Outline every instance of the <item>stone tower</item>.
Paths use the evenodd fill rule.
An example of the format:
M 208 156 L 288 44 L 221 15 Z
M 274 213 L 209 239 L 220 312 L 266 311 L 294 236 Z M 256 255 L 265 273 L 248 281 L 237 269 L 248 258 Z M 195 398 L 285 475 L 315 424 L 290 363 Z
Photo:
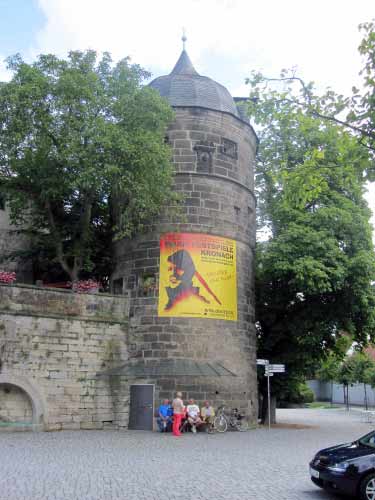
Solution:
M 26 236 L 20 231 L 21 228 L 13 225 L 10 218 L 10 214 L 5 202 L 0 193 L 0 270 L 9 271 L 15 271 L 17 274 L 17 281 L 25 283 L 32 283 L 32 269 L 31 262 L 23 261 L 14 257 L 13 254 L 17 252 L 21 253 L 29 249 L 30 243 Z
M 254 301 L 253 272 L 255 237 L 255 208 L 253 163 L 257 145 L 257 138 L 247 119 L 243 117 L 227 89 L 211 79 L 197 74 L 184 48 L 171 74 L 154 79 L 149 85 L 166 98 L 175 111 L 175 119 L 168 131 L 167 140 L 172 147 L 175 170 L 175 189 L 184 195 L 184 218 L 177 223 L 172 222 L 166 217 L 151 225 L 145 233 L 132 240 L 118 242 L 116 249 L 116 267 L 112 283 L 114 292 L 128 292 L 131 298 L 131 321 L 129 345 L 134 380 L 155 384 L 155 401 L 165 397 L 171 398 L 175 390 L 181 390 L 185 399 L 192 397 L 200 401 L 207 399 L 212 400 L 216 406 L 224 403 L 229 407 L 241 407 L 254 422 L 257 416 L 256 339 L 254 324 Z

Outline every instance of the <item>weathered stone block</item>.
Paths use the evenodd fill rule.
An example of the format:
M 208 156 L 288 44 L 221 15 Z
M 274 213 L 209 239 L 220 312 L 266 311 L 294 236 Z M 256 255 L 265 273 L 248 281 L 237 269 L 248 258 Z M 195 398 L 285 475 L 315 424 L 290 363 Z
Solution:
M 101 422 L 83 421 L 80 424 L 80 429 L 85 430 L 99 430 L 103 428 L 103 423 Z

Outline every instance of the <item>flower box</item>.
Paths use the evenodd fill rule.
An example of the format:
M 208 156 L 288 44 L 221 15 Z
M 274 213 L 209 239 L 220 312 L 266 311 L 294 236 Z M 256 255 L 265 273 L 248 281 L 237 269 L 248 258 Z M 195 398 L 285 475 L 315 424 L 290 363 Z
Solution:
M 94 280 L 90 279 L 86 280 L 80 280 L 72 284 L 72 290 L 77 293 L 86 293 L 88 294 L 99 293 L 100 283 Z
M 16 279 L 16 273 L 14 272 L 0 271 L 0 283 L 8 284 L 12 284 Z

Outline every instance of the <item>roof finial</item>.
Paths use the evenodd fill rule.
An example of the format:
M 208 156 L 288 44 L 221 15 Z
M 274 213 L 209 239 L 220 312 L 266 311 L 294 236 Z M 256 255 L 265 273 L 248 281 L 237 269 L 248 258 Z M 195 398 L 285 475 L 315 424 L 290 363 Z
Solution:
M 186 32 L 185 28 L 183 26 L 183 33 L 182 38 L 183 46 L 183 50 L 185 50 L 185 42 L 187 41 Z

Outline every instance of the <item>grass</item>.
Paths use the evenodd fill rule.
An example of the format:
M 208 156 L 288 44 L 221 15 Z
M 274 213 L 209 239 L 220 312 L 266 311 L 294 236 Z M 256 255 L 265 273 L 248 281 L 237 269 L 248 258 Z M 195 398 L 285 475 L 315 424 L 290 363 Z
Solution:
M 336 405 L 331 405 L 331 403 L 325 402 L 313 402 L 311 403 L 306 403 L 306 408 L 319 409 L 336 409 L 341 407 Z

